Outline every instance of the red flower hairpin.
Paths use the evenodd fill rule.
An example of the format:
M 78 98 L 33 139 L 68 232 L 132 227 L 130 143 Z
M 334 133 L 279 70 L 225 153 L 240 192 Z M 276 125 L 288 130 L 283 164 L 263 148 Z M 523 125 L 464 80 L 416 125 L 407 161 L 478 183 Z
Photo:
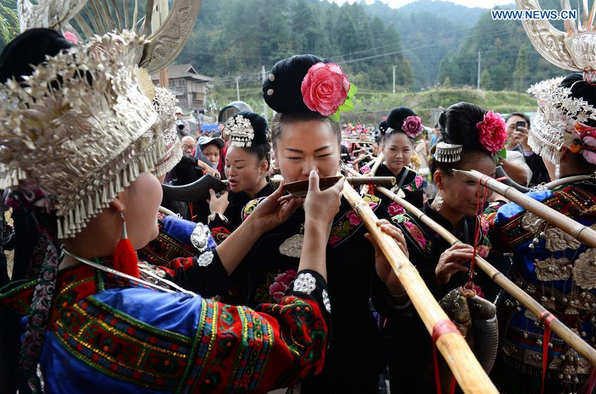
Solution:
M 493 155 L 500 151 L 504 146 L 507 139 L 507 136 L 505 123 L 500 114 L 495 113 L 491 110 L 486 113 L 482 122 L 478 122 L 476 126 L 479 130 L 479 140 L 483 147 Z

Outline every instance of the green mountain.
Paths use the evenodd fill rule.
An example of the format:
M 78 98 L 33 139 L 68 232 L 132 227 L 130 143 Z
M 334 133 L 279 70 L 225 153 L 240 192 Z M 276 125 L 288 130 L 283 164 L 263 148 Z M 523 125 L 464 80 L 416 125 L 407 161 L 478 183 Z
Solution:
M 532 84 L 544 79 L 568 73 L 553 66 L 541 57 L 530 43 L 520 21 L 494 21 L 488 13 L 481 16 L 473 29 L 469 31 L 458 51 L 442 60 L 438 77 L 438 82 L 444 85 L 453 86 L 476 86 L 478 71 L 478 52 L 481 52 L 481 73 L 480 84 L 483 89 L 496 90 L 525 90 Z M 558 9 L 557 0 L 543 0 L 541 4 L 543 9 Z M 559 24 L 554 25 L 559 28 Z

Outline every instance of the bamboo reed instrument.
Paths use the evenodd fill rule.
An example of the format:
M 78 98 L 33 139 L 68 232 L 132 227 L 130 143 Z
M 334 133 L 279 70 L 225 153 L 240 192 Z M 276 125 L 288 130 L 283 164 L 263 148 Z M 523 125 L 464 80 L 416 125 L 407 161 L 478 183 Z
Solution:
M 596 249 L 596 231 L 572 219 L 567 217 L 553 209 L 519 192 L 512 187 L 504 185 L 494 179 L 474 170 L 468 171 L 454 170 L 454 172 L 463 174 L 477 181 L 483 186 L 499 194 L 516 203 L 530 212 L 536 215 L 567 233 L 577 239 L 581 242 Z
M 373 157 L 372 153 L 370 153 L 363 156 L 357 158 L 350 162 L 352 164 L 356 164 L 361 162 L 362 161 Z
M 375 161 L 371 170 L 367 175 L 368 176 L 373 177 L 376 173 L 376 172 L 384 160 L 384 155 L 381 151 L 375 160 Z M 368 187 L 366 184 L 361 190 L 361 194 L 366 194 L 369 192 Z
M 451 369 L 460 386 L 465 393 L 497 393 L 497 390 L 477 360 L 461 334 L 457 332 L 437 333 L 446 324 L 452 324 L 446 314 L 425 285 L 417 270 L 408 260 L 392 237 L 381 231 L 377 224 L 378 219 L 370 207 L 349 184 L 345 182 L 342 194 L 360 217 L 390 263 L 395 273 L 403 285 L 409 297 L 429 332 L 437 336 L 436 345 Z
M 533 313 L 537 317 L 549 312 L 544 307 L 521 289 L 484 259 L 478 256 L 475 257 L 476 266 L 483 270 L 490 278 Z M 554 318 L 549 324 L 550 329 L 554 332 L 571 347 L 586 358 L 596 368 L 596 350 L 572 331 L 558 319 Z M 461 242 L 460 240 L 413 205 L 404 199 L 400 197 L 383 187 L 378 187 L 376 190 L 383 194 L 404 207 L 408 212 L 426 224 L 444 239 L 452 245 Z

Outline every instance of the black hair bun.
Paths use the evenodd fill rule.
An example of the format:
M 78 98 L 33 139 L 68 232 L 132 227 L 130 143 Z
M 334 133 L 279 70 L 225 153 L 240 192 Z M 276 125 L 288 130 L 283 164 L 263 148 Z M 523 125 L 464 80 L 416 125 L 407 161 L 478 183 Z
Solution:
M 260 115 L 253 112 L 239 112 L 232 117 L 234 118 L 242 116 L 250 121 L 252 127 L 254 132 L 254 136 L 251 144 L 263 144 L 268 142 L 269 136 L 269 131 L 267 122 L 265 118 Z
M 407 117 L 412 116 L 417 116 L 411 109 L 406 107 L 400 106 L 401 107 L 394 108 L 389 114 L 387 118 L 387 123 L 388 127 L 394 130 L 401 130 L 404 121 Z
M 30 76 L 33 72 L 31 65 L 38 65 L 44 62 L 47 56 L 54 57 L 62 50 L 71 48 L 72 44 L 67 40 L 58 32 L 54 30 L 42 28 L 37 28 L 28 30 L 15 38 L 4 49 L 0 55 L 0 83 L 4 83 L 9 79 L 14 77 L 19 82 L 23 81 L 23 76 Z
M 281 113 L 313 112 L 304 103 L 301 91 L 301 84 L 309 69 L 315 64 L 324 61 L 315 55 L 305 54 L 303 55 L 296 55 L 280 61 L 275 64 L 263 83 L 263 97 L 266 103 L 275 111 Z
M 441 113 L 438 121 L 443 141 L 450 144 L 462 145 L 464 151 L 486 151 L 479 139 L 479 131 L 477 127 L 477 123 L 482 122 L 487 111 L 478 105 L 465 102 L 461 102 L 451 106 Z
M 389 127 L 386 120 L 384 120 L 380 122 L 378 127 L 381 135 L 384 136 L 386 132 Z

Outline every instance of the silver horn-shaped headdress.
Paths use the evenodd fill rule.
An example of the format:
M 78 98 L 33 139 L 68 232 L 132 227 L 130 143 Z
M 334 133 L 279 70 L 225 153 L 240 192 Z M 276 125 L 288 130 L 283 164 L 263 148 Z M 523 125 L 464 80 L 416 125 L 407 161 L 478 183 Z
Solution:
M 582 7 L 580 11 L 578 20 L 564 20 L 565 31 L 558 30 L 547 20 L 527 19 L 522 21 L 523 26 L 531 42 L 535 48 L 543 57 L 554 65 L 563 69 L 574 71 L 583 72 L 585 80 L 591 83 L 596 82 L 596 34 L 595 27 L 596 1 L 588 13 L 588 0 L 582 0 Z M 538 0 L 516 0 L 517 9 L 532 11 L 541 9 Z M 570 0 L 562 0 L 562 9 L 571 11 Z

